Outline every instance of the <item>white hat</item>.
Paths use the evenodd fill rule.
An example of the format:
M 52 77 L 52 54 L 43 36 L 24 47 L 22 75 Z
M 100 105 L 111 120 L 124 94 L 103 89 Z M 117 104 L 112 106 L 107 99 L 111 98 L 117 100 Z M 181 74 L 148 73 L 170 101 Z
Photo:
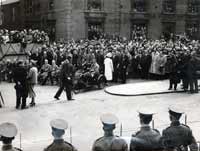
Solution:
M 64 130 L 68 128 L 68 124 L 65 120 L 61 119 L 55 119 L 50 122 L 51 127 L 57 129 Z
M 103 114 L 100 119 L 101 119 L 101 120 L 103 124 L 114 125 L 118 123 L 119 122 L 118 118 L 114 115 L 110 113 L 105 113 L 107 114 Z
M 15 125 L 11 123 L 4 123 L 0 125 L 0 136 L 6 137 L 9 138 L 15 137 L 17 134 L 17 129 Z
M 106 56 L 110 58 L 112 57 L 112 53 L 110 51 L 109 54 L 108 52 Z

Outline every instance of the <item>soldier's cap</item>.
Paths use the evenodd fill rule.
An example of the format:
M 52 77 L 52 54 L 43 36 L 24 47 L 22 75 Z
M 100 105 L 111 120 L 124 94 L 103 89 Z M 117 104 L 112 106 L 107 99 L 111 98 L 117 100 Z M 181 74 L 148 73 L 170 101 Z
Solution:
M 153 116 L 155 113 L 153 113 L 149 111 L 140 110 L 138 111 L 140 119 L 146 123 L 148 123 L 152 120 Z
M 180 118 L 183 113 L 184 115 L 184 112 L 181 112 L 178 108 L 174 108 L 170 107 L 169 109 L 168 107 L 169 111 L 168 110 L 169 114 L 173 116 L 178 119 Z M 175 112 L 175 110 L 176 110 L 176 111 Z
M 107 114 L 102 114 L 100 118 L 102 123 L 108 125 L 114 125 L 118 123 L 119 121 L 117 117 L 113 114 L 109 113 L 105 113 Z
M 68 124 L 65 120 L 61 119 L 55 119 L 50 122 L 51 127 L 59 130 L 64 130 L 68 128 Z
M 0 126 L 0 136 L 2 136 L 8 138 L 12 138 L 16 136 L 17 134 L 17 130 L 16 126 L 12 123 L 5 122 L 7 123 L 2 123 Z

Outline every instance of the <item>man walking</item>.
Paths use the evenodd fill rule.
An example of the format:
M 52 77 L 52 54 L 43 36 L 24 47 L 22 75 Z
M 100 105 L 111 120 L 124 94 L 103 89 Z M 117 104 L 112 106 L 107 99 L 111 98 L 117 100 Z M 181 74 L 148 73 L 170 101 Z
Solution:
M 73 66 L 70 62 L 71 60 L 71 56 L 69 56 L 68 59 L 66 59 L 61 68 L 60 79 L 61 82 L 60 87 L 55 96 L 53 97 L 56 98 L 58 101 L 61 94 L 65 87 L 66 91 L 66 95 L 68 100 L 73 100 L 72 97 L 73 80 L 74 74 L 74 70 Z

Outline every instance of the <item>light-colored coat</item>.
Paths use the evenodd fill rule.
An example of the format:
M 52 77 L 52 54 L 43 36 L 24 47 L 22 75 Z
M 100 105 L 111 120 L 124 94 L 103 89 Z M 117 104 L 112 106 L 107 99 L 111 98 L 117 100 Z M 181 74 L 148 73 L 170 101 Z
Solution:
M 104 61 L 105 69 L 105 74 L 104 72 L 106 79 L 106 80 L 111 81 L 113 78 L 113 71 L 114 71 L 112 59 L 107 57 Z
M 37 78 L 38 76 L 38 69 L 35 67 L 31 67 L 29 71 L 28 78 L 29 76 L 30 81 L 28 81 L 32 84 L 37 84 L 38 80 Z

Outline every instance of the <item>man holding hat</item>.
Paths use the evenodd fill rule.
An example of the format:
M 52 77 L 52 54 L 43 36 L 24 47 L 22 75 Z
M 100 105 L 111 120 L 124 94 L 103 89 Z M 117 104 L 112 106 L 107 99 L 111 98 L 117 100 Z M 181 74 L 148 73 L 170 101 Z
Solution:
M 2 149 L 2 151 L 21 151 L 21 149 L 16 148 L 12 146 L 12 142 L 17 134 L 17 129 L 15 125 L 11 123 L 4 123 L 0 125 L 0 142 L 1 140 L 3 144 Z
M 182 151 L 181 150 L 187 151 L 189 145 L 190 151 L 197 151 L 197 144 L 195 139 L 192 133 L 192 131 L 187 125 L 181 124 L 179 120 L 183 113 L 181 112 L 170 109 L 169 110 L 169 118 L 170 116 L 171 125 L 163 131 L 162 136 L 162 143 L 166 151 L 167 150 L 172 150 L 174 149 Z
M 130 147 L 130 151 L 160 151 L 162 150 L 162 146 L 160 142 L 161 135 L 160 134 L 158 130 L 154 129 L 152 129 L 149 125 L 149 124 L 152 120 L 153 114 L 151 113 L 143 112 L 139 112 L 139 115 L 141 127 L 140 131 L 139 131 L 134 135 L 132 137 Z
M 128 146 L 124 139 L 119 138 L 121 137 L 115 136 L 113 133 L 114 128 L 115 130 L 115 126 L 118 122 L 118 118 L 115 115 L 111 114 L 103 114 L 101 117 L 101 121 L 103 125 L 104 135 L 104 136 L 96 140 L 93 145 L 92 150 L 93 151 L 128 151 Z
M 65 130 L 68 128 L 68 124 L 65 120 L 61 119 L 55 119 L 50 122 L 50 123 L 52 130 L 52 134 L 54 138 L 54 139 L 53 143 L 43 150 L 46 151 L 77 151 L 75 147 L 71 144 L 67 142 L 64 141 L 63 136 L 65 134 Z

